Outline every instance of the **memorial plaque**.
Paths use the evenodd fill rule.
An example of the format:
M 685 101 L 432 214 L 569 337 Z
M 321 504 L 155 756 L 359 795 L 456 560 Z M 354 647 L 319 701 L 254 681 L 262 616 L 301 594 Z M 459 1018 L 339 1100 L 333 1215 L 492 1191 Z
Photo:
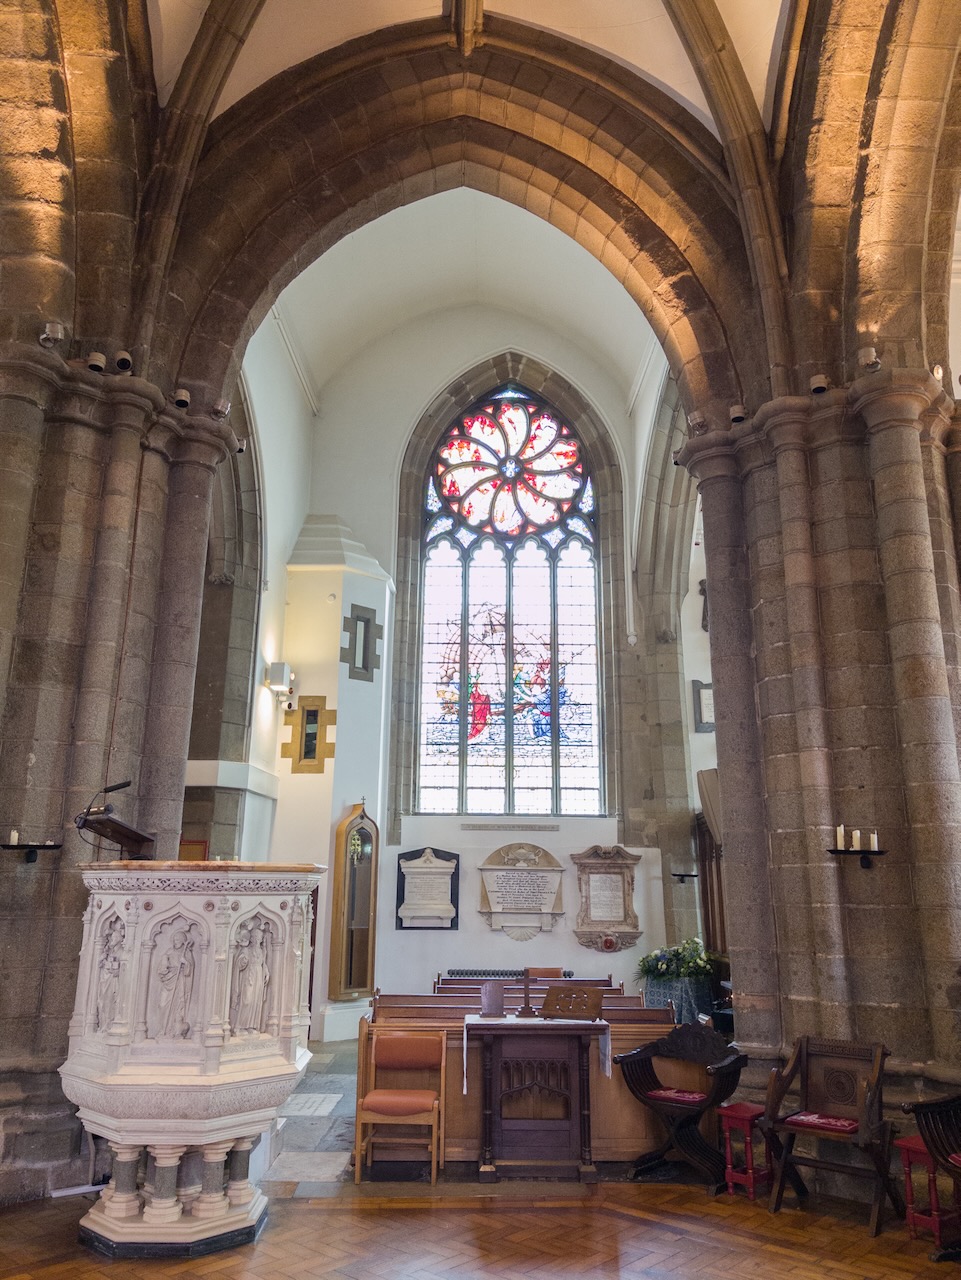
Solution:
M 430 847 L 398 855 L 396 929 L 458 929 L 459 855 Z
M 538 846 L 523 844 L 510 844 L 495 851 L 480 868 L 482 881 L 480 909 L 492 929 L 500 929 L 516 940 L 528 940 L 543 931 L 550 931 L 563 914 L 561 887 L 562 867 L 552 855 Z
M 621 921 L 624 916 L 624 882 L 619 872 L 613 873 L 593 873 L 588 876 L 588 890 L 589 918 L 593 921 Z
M 618 846 L 609 847 L 595 846 L 581 854 L 573 855 L 572 860 L 577 867 L 580 904 L 574 932 L 581 945 L 605 952 L 616 952 L 634 945 L 640 935 L 637 916 L 633 907 L 635 868 L 641 857 Z

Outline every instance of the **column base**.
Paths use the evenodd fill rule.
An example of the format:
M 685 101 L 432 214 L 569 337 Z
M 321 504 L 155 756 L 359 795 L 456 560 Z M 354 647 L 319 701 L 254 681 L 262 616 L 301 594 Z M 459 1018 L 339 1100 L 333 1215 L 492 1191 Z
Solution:
M 79 1243 L 105 1256 L 115 1258 L 188 1258 L 197 1257 L 256 1241 L 265 1224 L 267 1216 L 267 1199 L 259 1190 L 248 1204 L 226 1214 L 215 1222 L 199 1220 L 185 1215 L 175 1222 L 166 1224 L 144 1222 L 142 1217 L 136 1220 L 110 1220 L 97 1203 L 79 1222 Z

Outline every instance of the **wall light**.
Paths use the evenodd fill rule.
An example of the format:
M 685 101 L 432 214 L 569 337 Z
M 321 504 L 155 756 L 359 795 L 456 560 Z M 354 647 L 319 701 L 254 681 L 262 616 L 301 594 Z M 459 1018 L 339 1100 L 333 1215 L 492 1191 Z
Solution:
M 732 404 L 729 411 L 730 420 L 732 424 L 738 424 L 746 420 L 747 415 L 745 406 L 741 404 Z
M 49 349 L 55 346 L 59 342 L 63 341 L 65 334 L 64 325 L 60 322 L 54 321 L 46 323 L 38 338 L 39 343 L 44 349 Z
M 286 701 L 293 691 L 293 682 L 295 676 L 291 669 L 289 664 L 281 661 L 277 661 L 269 664 L 266 671 L 265 682 L 270 689 L 281 702 Z
M 871 346 L 866 346 L 858 349 L 857 358 L 859 367 L 869 372 L 873 372 L 879 370 L 881 366 L 875 347 Z

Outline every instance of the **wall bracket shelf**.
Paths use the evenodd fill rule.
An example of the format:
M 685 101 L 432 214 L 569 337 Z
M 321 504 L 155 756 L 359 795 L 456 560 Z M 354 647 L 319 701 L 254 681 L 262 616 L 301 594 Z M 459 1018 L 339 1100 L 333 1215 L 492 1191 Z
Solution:
M 859 858 L 859 863 L 862 868 L 869 869 L 872 865 L 872 858 L 886 855 L 886 850 L 874 849 L 830 848 L 826 851 L 831 855 L 838 856 L 855 856 Z
M 26 863 L 33 863 L 37 861 L 38 851 L 57 851 L 62 849 L 62 844 L 58 843 L 19 842 L 17 843 L 1 843 L 0 847 L 3 851 L 22 852 L 24 856 L 22 860 Z

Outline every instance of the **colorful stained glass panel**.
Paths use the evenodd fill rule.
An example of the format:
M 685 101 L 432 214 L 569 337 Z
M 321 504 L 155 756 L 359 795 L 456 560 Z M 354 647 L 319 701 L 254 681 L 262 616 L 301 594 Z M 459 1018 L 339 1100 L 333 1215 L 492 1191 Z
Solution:
M 505 704 L 507 570 L 504 550 L 490 539 L 484 539 L 470 558 L 467 569 L 466 669 L 466 713 L 465 776 L 468 812 L 504 812 L 506 785 Z
M 593 554 L 595 497 L 575 434 L 533 397 L 509 385 L 451 425 L 438 447 L 424 502 L 428 516 L 424 586 L 419 805 L 423 812 L 518 813 L 598 813 L 601 806 L 596 567 Z

